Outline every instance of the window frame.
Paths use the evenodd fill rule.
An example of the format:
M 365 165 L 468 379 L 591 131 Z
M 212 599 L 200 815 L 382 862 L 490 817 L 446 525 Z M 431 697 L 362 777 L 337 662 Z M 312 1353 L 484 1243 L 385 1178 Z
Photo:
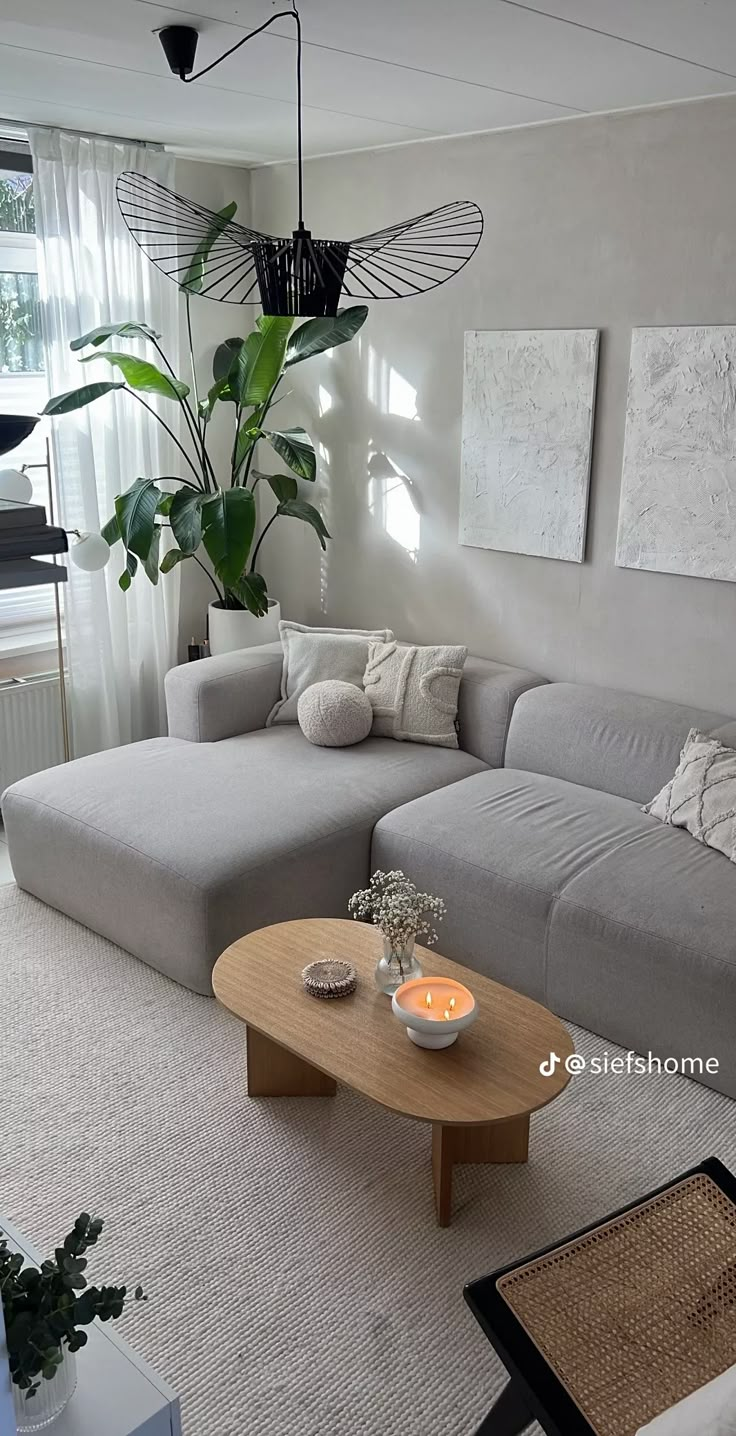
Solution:
M 56 619 L 52 586 L 48 585 L 46 603 L 39 587 L 39 607 L 45 611 L 36 617 L 19 612 L 17 622 L 0 615 L 0 678 L 5 676 L 4 670 L 7 661 L 54 650 L 56 643 Z M 0 230 L 0 271 L 8 273 L 38 274 L 38 241 L 35 233 Z M 33 175 L 31 152 L 21 142 L 0 138 L 0 171 L 12 171 Z M 34 483 L 34 497 L 44 504 L 49 519 L 45 477 L 41 469 L 34 469 L 30 475 Z M 36 385 L 44 375 L 44 370 L 30 370 L 11 375 L 1 376 L 15 381 L 19 389 L 26 380 Z M 0 456 L 0 468 L 16 466 L 12 455 Z M 0 589 L 0 606 L 4 594 Z

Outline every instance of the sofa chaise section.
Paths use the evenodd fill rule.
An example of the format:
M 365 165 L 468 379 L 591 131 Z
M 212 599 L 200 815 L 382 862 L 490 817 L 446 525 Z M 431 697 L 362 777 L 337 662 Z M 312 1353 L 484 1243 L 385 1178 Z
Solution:
M 350 749 L 322 749 L 308 744 L 297 726 L 263 727 L 278 694 L 281 671 L 280 646 L 268 646 L 173 669 L 166 684 L 172 736 L 94 755 L 22 780 L 4 794 L 3 811 L 18 885 L 196 991 L 211 992 L 211 968 L 222 950 L 240 935 L 270 923 L 296 917 L 345 915 L 348 896 L 369 879 L 371 833 L 380 816 L 418 796 L 485 770 L 488 756 L 502 762 L 509 713 L 517 692 L 527 689 L 534 676 L 477 660 L 473 666 L 474 687 L 465 724 L 467 742 L 478 754 L 372 737 Z
M 717 732 L 726 743 L 736 740 L 736 727 L 721 715 L 582 685 L 552 684 L 521 695 L 511 718 L 504 769 L 474 776 L 446 791 L 427 795 L 381 818 L 373 837 L 372 863 L 405 867 L 419 885 L 446 896 L 449 905 L 442 932 L 442 951 L 546 1003 L 559 1015 L 636 1051 L 674 1058 L 716 1059 L 718 1072 L 695 1071 L 705 1083 L 736 1097 L 736 865 L 681 830 L 664 825 L 640 810 L 673 774 L 690 727 Z

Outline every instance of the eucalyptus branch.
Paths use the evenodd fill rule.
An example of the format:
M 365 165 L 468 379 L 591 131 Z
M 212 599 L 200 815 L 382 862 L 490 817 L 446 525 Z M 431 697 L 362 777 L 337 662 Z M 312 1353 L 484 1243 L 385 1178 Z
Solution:
M 125 385 L 125 390 L 133 396 L 159 422 L 169 435 L 175 445 L 181 453 L 194 474 L 197 481 L 195 487 L 201 490 L 205 487 L 200 481 L 201 477 L 188 453 L 170 427 L 151 405 L 146 402 L 136 390 Z

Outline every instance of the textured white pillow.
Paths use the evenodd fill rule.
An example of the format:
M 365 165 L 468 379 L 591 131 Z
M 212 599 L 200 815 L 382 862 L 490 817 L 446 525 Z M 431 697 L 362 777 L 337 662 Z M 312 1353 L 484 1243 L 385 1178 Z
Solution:
M 370 733 L 373 717 L 371 705 L 364 691 L 355 685 L 338 680 L 326 680 L 309 686 L 299 697 L 297 706 L 299 726 L 307 740 L 316 746 L 337 747 L 349 746 L 363 741 Z
M 655 1418 L 637 1432 L 635 1436 L 736 1436 L 736 1364 L 719 1376 Z
M 284 723 L 296 723 L 298 698 L 312 684 L 329 679 L 338 679 L 362 687 L 370 640 L 377 638 L 384 640 L 394 638 L 391 630 L 348 630 L 332 628 L 314 628 L 287 621 L 280 621 L 279 632 L 283 649 L 281 696 L 269 715 L 266 726 Z
M 702 843 L 723 853 L 732 861 L 736 862 L 736 749 L 726 746 L 716 738 L 709 737 L 696 729 L 691 729 L 686 740 L 675 775 L 643 810 L 665 823 L 684 828 Z
M 463 646 L 432 646 L 400 645 L 393 641 L 371 641 L 363 685 L 374 711 L 372 734 L 433 745 L 457 748 L 456 718 L 459 686 L 468 649 Z

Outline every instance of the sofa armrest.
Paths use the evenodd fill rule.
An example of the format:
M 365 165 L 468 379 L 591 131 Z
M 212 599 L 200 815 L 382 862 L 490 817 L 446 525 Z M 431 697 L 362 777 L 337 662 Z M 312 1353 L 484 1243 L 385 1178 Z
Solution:
M 180 665 L 167 672 L 165 683 L 169 736 L 194 742 L 214 742 L 263 728 L 271 710 L 280 697 L 282 665 L 282 650 L 280 641 Z
M 502 767 L 511 716 L 517 699 L 527 690 L 547 684 L 546 679 L 532 672 L 490 660 L 468 656 L 464 667 L 459 691 L 458 710 L 460 747 L 493 767 Z

